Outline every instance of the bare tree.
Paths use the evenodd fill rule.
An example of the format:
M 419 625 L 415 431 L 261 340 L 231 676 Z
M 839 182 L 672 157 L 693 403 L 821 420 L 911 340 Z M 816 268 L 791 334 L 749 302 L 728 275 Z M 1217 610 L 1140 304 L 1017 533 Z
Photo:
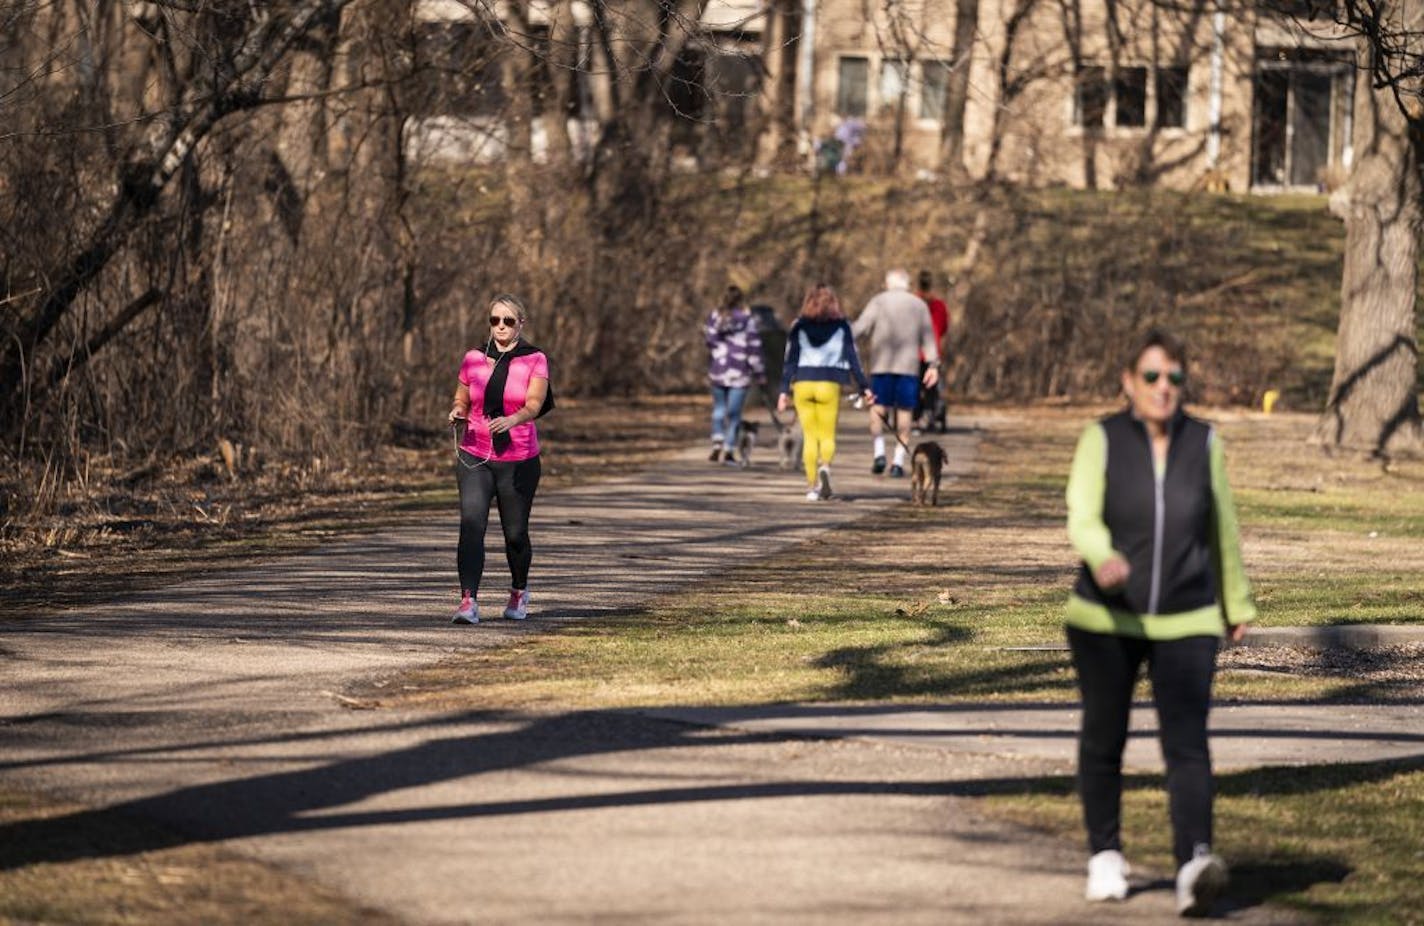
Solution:
M 952 175 L 961 175 L 965 172 L 964 155 L 964 119 L 969 95 L 973 45 L 978 28 L 980 0 L 955 0 L 955 28 L 948 75 L 945 88 L 941 153 L 941 167 Z
M 772 0 L 767 7 L 760 57 L 762 80 L 759 96 L 758 162 L 769 165 L 789 166 L 795 162 L 797 135 L 796 88 L 798 59 L 802 38 L 802 0 Z
M 32 283 L 35 296 L 8 327 L 0 353 L 0 418 L 12 423 L 22 416 L 29 395 L 26 368 L 74 304 L 77 297 L 102 273 L 174 179 L 191 166 L 190 154 L 226 116 L 264 103 L 264 85 L 292 47 L 324 19 L 337 14 L 351 0 L 301 0 L 284 10 L 241 6 L 255 12 L 245 23 L 232 11 L 215 9 L 212 25 L 219 38 L 231 32 L 227 42 L 208 47 L 211 54 L 175 103 L 160 113 L 148 114 L 153 129 L 119 157 L 120 172 L 108 202 L 96 210 L 101 215 L 73 252 L 65 255 L 57 264 L 37 271 Z M 47 11 L 31 11 L 37 24 L 48 18 Z M 63 11 L 56 11 L 51 26 L 63 17 Z M 191 173 L 184 188 L 192 194 Z M 96 13 L 111 5 L 101 4 Z

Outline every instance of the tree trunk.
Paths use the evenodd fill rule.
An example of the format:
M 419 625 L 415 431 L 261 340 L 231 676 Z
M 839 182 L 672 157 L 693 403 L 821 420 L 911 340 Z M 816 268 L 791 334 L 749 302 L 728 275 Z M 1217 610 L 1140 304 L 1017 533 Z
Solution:
M 506 133 L 503 166 L 513 225 L 531 256 L 538 254 L 541 229 L 534 209 L 536 176 L 533 167 L 533 91 L 537 62 L 535 50 L 520 47 L 520 42 L 511 42 L 501 51 L 499 61 L 499 78 L 505 102 L 503 121 Z M 502 27 L 512 36 L 530 35 L 527 0 L 511 0 L 501 5 Z
M 762 66 L 762 83 L 759 95 L 759 116 L 760 130 L 756 160 L 759 165 L 790 167 L 796 160 L 796 82 L 802 15 L 801 0 L 775 0 L 767 9 L 761 56 Z
M 1002 149 L 1004 137 L 1004 115 L 1018 95 L 1021 89 L 1012 76 L 1018 32 L 1033 11 L 1038 0 L 1015 0 L 1015 5 L 1004 24 L 1003 45 L 995 64 L 997 84 L 998 104 L 993 109 L 990 131 L 990 145 L 983 176 L 984 181 L 991 183 L 997 181 L 998 159 Z
M 566 166 L 577 162 L 573 139 L 568 129 L 569 114 L 576 110 L 578 88 L 576 78 L 579 65 L 579 33 L 573 10 L 572 0 L 558 0 L 551 9 L 550 31 L 547 58 L 550 80 L 550 100 L 543 116 L 548 143 L 548 152 L 551 163 Z
M 1332 209 L 1345 219 L 1347 234 L 1334 374 L 1327 404 L 1316 430 L 1315 441 L 1329 447 L 1362 451 L 1381 458 L 1420 452 L 1421 426 L 1417 395 L 1418 350 L 1415 319 L 1421 204 L 1419 144 L 1421 125 L 1412 125 L 1391 89 L 1372 90 L 1372 67 L 1358 70 L 1355 112 L 1356 160 L 1347 185 L 1332 200 Z
M 969 93 L 974 38 L 978 30 L 979 0 L 956 0 L 955 29 L 949 72 L 946 79 L 941 150 L 941 169 L 952 176 L 962 176 L 966 169 L 964 161 L 964 120 Z

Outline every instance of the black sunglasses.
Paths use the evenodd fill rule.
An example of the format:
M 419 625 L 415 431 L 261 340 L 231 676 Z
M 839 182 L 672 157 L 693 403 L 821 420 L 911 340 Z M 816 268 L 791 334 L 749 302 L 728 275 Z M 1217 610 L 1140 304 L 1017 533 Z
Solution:
M 497 315 L 491 315 L 489 318 L 489 323 L 491 327 L 497 327 L 503 325 L 509 327 L 516 327 L 519 323 L 517 318 Z
M 1156 383 L 1162 375 L 1161 371 L 1154 369 L 1148 369 L 1141 372 L 1142 379 L 1148 384 L 1151 385 Z M 1180 370 L 1174 370 L 1167 373 L 1168 382 L 1173 386 L 1181 386 L 1185 380 L 1185 373 Z

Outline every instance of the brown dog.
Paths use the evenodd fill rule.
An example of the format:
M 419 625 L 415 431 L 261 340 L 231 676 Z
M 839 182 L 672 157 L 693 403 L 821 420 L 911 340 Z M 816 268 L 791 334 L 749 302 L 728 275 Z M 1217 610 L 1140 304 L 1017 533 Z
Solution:
M 911 455 L 911 480 L 912 504 L 937 506 L 940 484 L 947 453 L 937 442 L 927 441 L 916 444 Z

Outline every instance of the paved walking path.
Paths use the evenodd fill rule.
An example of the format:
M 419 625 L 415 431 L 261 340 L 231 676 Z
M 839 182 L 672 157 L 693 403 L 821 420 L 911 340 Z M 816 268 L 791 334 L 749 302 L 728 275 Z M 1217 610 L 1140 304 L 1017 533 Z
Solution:
M 627 478 L 543 495 L 535 508 L 535 620 L 451 628 L 454 514 L 189 582 L 103 607 L 0 624 L 0 785 L 45 789 L 99 810 L 0 830 L 0 839 L 36 848 L 30 864 L 56 860 L 53 837 L 111 810 L 168 823 L 183 841 L 217 841 L 333 886 L 356 900 L 419 923 L 628 921 L 683 922 L 932 922 L 1093 923 L 1169 916 L 1170 892 L 1148 889 L 1121 907 L 1090 907 L 1081 901 L 1081 848 L 979 818 L 969 796 L 995 784 L 1069 770 L 1074 712 L 1061 706 L 897 708 L 813 706 L 724 711 L 530 713 L 351 711 L 332 694 L 355 679 L 438 661 L 453 653 L 508 643 L 549 623 L 635 610 L 646 597 L 848 522 L 906 494 L 906 484 L 864 474 L 869 447 L 855 414 L 843 426 L 836 502 L 807 503 L 799 477 L 763 461 L 747 473 L 711 467 L 695 452 Z M 1348 741 L 1350 759 L 1424 753 L 1418 711 L 1360 713 Z M 1238 722 L 1256 744 L 1286 742 L 1272 731 L 1295 729 L 1318 750 L 1342 728 L 1340 712 L 1243 713 Z M 970 465 L 974 436 L 966 428 L 944 439 L 958 472 Z M 1232 912 L 1242 922 L 1289 922 L 1287 914 L 1257 906 Z M 1282 760 L 1276 752 L 1253 752 L 1244 735 L 1241 762 Z M 154 848 L 161 837 L 148 834 L 115 854 Z M 484 598 L 487 612 L 498 608 L 498 588 Z

